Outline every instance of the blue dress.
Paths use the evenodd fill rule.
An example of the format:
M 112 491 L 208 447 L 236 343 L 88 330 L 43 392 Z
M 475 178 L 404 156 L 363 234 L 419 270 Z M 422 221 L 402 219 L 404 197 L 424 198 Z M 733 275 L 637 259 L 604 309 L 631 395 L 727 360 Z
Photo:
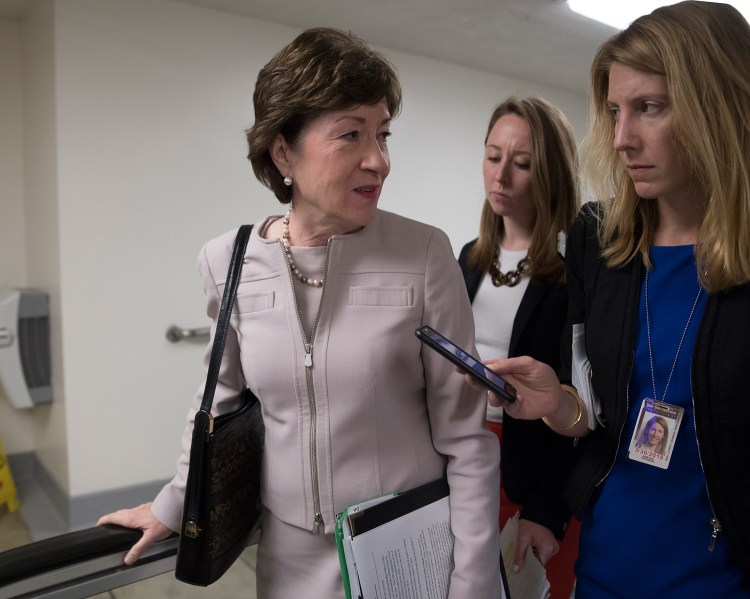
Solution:
M 718 534 L 713 550 L 709 551 L 713 528 L 711 524 L 712 513 L 698 451 L 690 383 L 690 366 L 696 338 L 708 298 L 706 291 L 701 293 L 689 324 L 667 392 L 663 397 L 677 349 L 699 289 L 692 246 L 654 247 L 650 248 L 653 269 L 648 276 L 648 304 L 657 399 L 683 407 L 684 412 L 668 469 L 663 469 L 629 459 L 628 450 L 643 400 L 654 396 L 646 324 L 644 282 L 641 287 L 639 327 L 628 396 L 628 419 L 622 434 L 616 461 L 599 497 L 583 517 L 576 574 L 577 578 L 576 599 L 615 597 L 702 598 L 749 598 L 750 591 L 743 589 L 741 570 L 729 553 L 724 534 Z

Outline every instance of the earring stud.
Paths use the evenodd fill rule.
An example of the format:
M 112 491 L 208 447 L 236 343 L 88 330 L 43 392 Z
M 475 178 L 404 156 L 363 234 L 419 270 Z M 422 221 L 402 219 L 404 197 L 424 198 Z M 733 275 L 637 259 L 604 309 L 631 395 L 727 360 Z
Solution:
M 292 185 L 292 181 L 291 177 L 287 176 L 285 176 L 283 180 L 283 182 L 285 186 L 289 187 Z

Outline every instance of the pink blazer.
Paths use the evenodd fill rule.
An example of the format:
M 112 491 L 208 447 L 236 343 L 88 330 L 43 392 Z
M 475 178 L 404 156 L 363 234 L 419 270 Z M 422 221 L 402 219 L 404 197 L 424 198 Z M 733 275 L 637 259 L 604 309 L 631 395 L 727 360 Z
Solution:
M 305 351 L 292 296 L 292 283 L 278 240 L 260 237 L 269 219 L 254 228 L 247 250 L 214 403 L 216 414 L 232 410 L 239 390 L 247 384 L 261 401 L 266 431 L 262 489 L 263 504 L 282 521 L 312 531 L 318 503 L 326 533 L 333 533 L 336 513 L 352 502 L 393 491 L 403 491 L 447 474 L 451 490 L 451 524 L 456 539 L 450 597 L 500 597 L 498 518 L 499 450 L 496 437 L 485 427 L 485 396 L 464 383 L 451 364 L 418 341 L 413 331 L 426 323 L 469 350 L 474 350 L 474 329 L 471 308 L 462 276 L 446 235 L 439 229 L 380 210 L 372 223 L 356 233 L 335 236 L 330 240 L 327 276 L 313 348 L 312 379 L 306 379 Z M 235 230 L 208 241 L 198 257 L 214 331 Z M 176 476 L 155 499 L 152 509 L 157 518 L 175 531 L 179 528 L 193 418 L 203 391 L 199 389 L 188 417 Z

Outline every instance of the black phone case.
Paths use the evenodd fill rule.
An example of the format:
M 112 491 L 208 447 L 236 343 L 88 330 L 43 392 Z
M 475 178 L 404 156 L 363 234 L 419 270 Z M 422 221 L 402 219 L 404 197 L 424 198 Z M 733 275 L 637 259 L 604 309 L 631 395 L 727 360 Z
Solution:
M 512 404 L 515 400 L 516 390 L 511 384 L 497 375 L 505 384 L 505 388 L 500 387 L 477 371 L 469 364 L 464 362 L 457 356 L 449 351 L 433 339 L 429 333 L 432 332 L 441 337 L 464 354 L 477 362 L 482 362 L 458 346 L 441 334 L 430 327 L 425 325 L 415 330 L 415 334 L 421 341 L 457 366 L 461 368 L 487 388 L 506 401 Z

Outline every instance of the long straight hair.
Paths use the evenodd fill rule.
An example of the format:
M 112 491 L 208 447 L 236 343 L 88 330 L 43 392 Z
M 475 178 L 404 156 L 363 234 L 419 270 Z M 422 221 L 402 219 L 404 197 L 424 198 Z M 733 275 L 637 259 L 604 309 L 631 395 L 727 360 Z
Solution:
M 565 282 L 564 263 L 558 253 L 558 233 L 569 229 L 575 217 L 579 205 L 576 148 L 574 137 L 568 120 L 562 112 L 549 102 L 539 97 L 518 98 L 510 96 L 492 112 L 485 138 L 485 145 L 493 127 L 500 118 L 509 114 L 517 115 L 527 122 L 530 130 L 532 143 L 531 162 L 531 184 L 535 215 L 535 219 L 529 251 L 529 276 L 534 280 L 558 287 Z M 504 232 L 503 219 L 493 211 L 489 201 L 485 199 L 480 220 L 479 238 L 468 255 L 468 264 L 474 269 L 487 272 L 495 259 Z
M 626 30 L 611 37 L 598 50 L 591 68 L 592 91 L 589 126 L 584 154 L 585 171 L 593 189 L 603 201 L 603 215 L 599 230 L 604 256 L 611 267 L 621 266 L 638 256 L 650 268 L 649 249 L 659 218 L 655 201 L 639 197 L 613 146 L 614 122 L 607 103 L 610 68 L 614 61 L 645 72 L 664 76 L 673 109 L 673 133 L 684 159 L 706 199 L 705 215 L 697 237 L 696 258 L 699 279 L 707 290 L 717 292 L 750 281 L 750 62 L 739 58 L 750 56 L 750 27 L 738 11 L 729 5 L 709 2 L 688 1 L 657 9 L 633 22 Z

